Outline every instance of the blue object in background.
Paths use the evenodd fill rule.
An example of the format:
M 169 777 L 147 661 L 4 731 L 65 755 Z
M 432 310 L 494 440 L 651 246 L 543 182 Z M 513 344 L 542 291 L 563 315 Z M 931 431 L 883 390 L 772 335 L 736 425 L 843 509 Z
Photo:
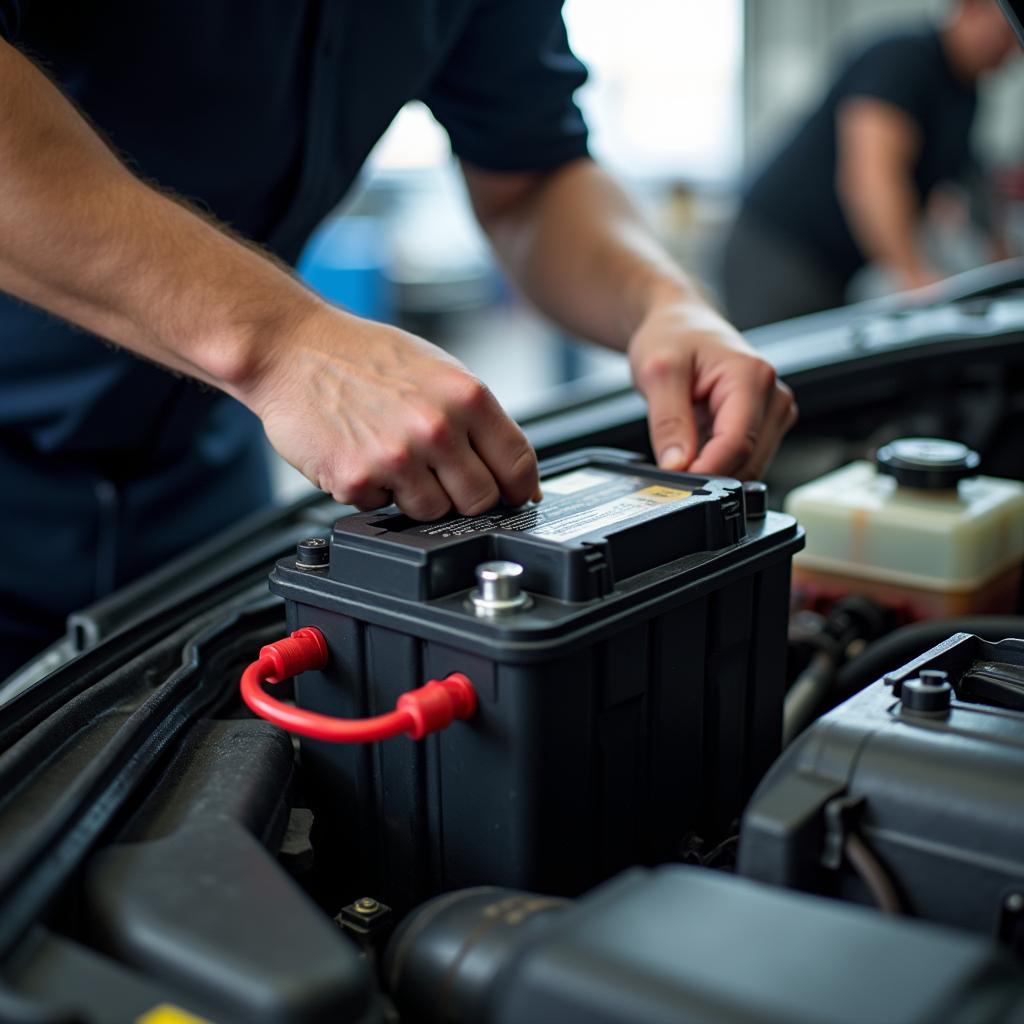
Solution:
M 383 322 L 396 322 L 395 287 L 386 272 L 391 258 L 387 229 L 382 219 L 366 216 L 342 216 L 328 219 L 313 233 L 299 257 L 297 269 L 302 279 L 326 299 L 359 316 Z

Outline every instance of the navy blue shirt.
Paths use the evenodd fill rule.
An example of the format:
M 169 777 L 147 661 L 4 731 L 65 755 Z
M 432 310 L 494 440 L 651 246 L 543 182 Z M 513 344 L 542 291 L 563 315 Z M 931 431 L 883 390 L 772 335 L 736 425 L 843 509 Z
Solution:
M 57 0 L 0 0 L 0 33 L 42 66 L 137 173 L 187 199 L 292 263 L 311 230 L 342 198 L 372 147 L 406 101 L 422 98 L 449 133 L 455 155 L 480 168 L 510 172 L 545 170 L 587 153 L 586 127 L 572 97 L 586 73 L 569 49 L 558 0 Z M 0 295 L 0 537 L 0 632 L 30 631 L 36 644 L 68 610 L 82 606 L 269 499 L 259 423 L 237 403 Z M 59 533 L 61 584 L 48 577 L 35 540 Z
M 956 180 L 964 174 L 970 162 L 970 136 L 977 105 L 976 89 L 954 75 L 937 32 L 931 29 L 892 36 L 874 43 L 855 57 L 842 72 L 820 105 L 799 127 L 749 186 L 742 210 L 792 241 L 845 282 L 865 263 L 865 257 L 852 235 L 836 194 L 837 146 L 837 114 L 844 101 L 860 97 L 880 100 L 903 111 L 920 131 L 921 147 L 913 168 L 914 183 L 922 204 L 939 182 Z

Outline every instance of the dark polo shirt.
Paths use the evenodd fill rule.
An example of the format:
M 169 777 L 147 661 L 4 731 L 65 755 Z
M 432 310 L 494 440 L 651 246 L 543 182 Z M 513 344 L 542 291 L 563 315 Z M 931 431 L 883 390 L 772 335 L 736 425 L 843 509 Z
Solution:
M 458 157 L 482 168 L 509 172 L 545 170 L 587 153 L 586 127 L 571 96 L 586 74 L 569 49 L 557 0 L 75 0 L 0 0 L 0 33 L 42 66 L 138 173 L 195 203 L 291 263 L 312 229 L 341 200 L 373 146 L 405 102 L 421 98 L 445 127 Z M 239 405 L 0 294 L 0 634 L 7 648 L 0 676 L 62 630 L 63 617 L 270 500 L 259 423 Z
M 921 146 L 911 173 L 922 206 L 938 183 L 962 179 L 969 166 L 971 154 L 970 138 L 977 106 L 976 88 L 955 75 L 936 30 L 930 28 L 900 33 L 878 40 L 853 56 L 839 74 L 825 97 L 753 180 L 743 201 L 743 212 L 798 247 L 807 256 L 844 283 L 865 263 L 865 256 L 854 239 L 836 193 L 838 112 L 846 101 L 858 98 L 877 99 L 904 112 L 920 134 Z

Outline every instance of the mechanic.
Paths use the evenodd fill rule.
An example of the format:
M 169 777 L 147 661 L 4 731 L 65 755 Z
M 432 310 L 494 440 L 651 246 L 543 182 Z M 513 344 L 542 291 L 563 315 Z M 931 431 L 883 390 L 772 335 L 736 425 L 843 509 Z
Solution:
M 62 632 L 64 617 L 270 500 L 263 436 L 318 487 L 364 510 L 395 502 L 409 515 L 426 520 L 539 498 L 537 460 L 526 439 L 479 380 L 438 348 L 401 330 L 355 317 L 318 299 L 288 271 L 310 231 L 341 200 L 367 154 L 405 102 L 422 98 L 446 128 L 464 173 L 473 207 L 503 263 L 537 306 L 572 332 L 628 353 L 636 383 L 648 400 L 653 447 L 663 467 L 758 476 L 796 415 L 791 394 L 656 243 L 622 192 L 588 156 L 586 127 L 572 97 L 586 73 L 569 49 L 558 0 L 409 0 L 403 3 L 166 0 L 63 3 L 52 0 L 0 0 L 0 290 L 0 469 L 4 481 L 0 570 L 0 678 Z
M 982 75 L 1000 66 L 1018 48 L 1013 31 L 995 0 L 953 0 L 943 25 L 889 36 L 871 45 L 848 64 L 817 109 L 749 185 L 724 250 L 722 281 L 724 304 L 733 321 L 743 329 L 843 305 L 851 277 L 869 262 L 884 268 L 897 290 L 924 286 L 941 278 L 923 253 L 920 238 L 925 203 L 938 185 L 964 179 L 971 167 L 970 135 L 977 105 L 977 82 Z M 1005 255 L 999 242 L 993 253 Z

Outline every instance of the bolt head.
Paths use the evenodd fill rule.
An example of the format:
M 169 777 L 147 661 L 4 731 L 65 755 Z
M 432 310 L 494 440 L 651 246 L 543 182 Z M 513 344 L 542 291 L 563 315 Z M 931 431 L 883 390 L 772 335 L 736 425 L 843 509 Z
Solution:
M 906 680 L 901 687 L 901 699 L 904 711 L 912 714 L 943 715 L 949 712 L 951 703 L 952 690 L 945 673 L 927 670 L 920 673 L 918 678 Z

